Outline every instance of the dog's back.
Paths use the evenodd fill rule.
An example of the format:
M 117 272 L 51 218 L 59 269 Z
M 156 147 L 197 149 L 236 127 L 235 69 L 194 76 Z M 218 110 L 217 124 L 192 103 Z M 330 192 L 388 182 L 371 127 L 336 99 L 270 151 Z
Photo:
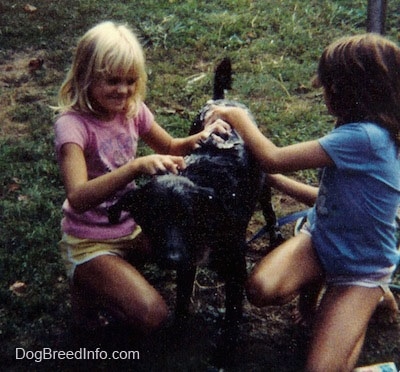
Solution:
M 213 189 L 215 198 L 220 210 L 220 221 L 214 221 L 222 230 L 215 232 L 219 235 L 226 235 L 231 227 L 242 232 L 247 226 L 249 220 L 254 210 L 257 200 L 258 190 L 262 176 L 259 168 L 253 157 L 247 150 L 240 136 L 233 130 L 222 142 L 216 140 L 211 136 L 196 150 L 191 155 L 186 158 L 187 168 L 181 173 L 197 185 L 204 187 Z

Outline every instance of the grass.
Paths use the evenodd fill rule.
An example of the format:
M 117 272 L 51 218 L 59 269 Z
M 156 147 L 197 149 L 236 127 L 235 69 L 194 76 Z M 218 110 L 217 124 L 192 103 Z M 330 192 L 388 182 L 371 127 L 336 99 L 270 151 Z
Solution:
M 64 194 L 53 152 L 52 112 L 48 107 L 56 102 L 56 94 L 71 60 L 72 51 L 78 37 L 99 21 L 109 19 L 128 23 L 137 30 L 146 51 L 149 77 L 148 104 L 156 114 L 157 121 L 175 136 L 185 135 L 196 112 L 210 96 L 213 68 L 223 56 L 231 56 L 234 66 L 234 86 L 229 95 L 249 105 L 264 131 L 280 146 L 317 137 L 328 131 L 333 123 L 325 109 L 320 91 L 313 89 L 310 83 L 321 51 L 330 41 L 340 36 L 364 32 L 366 25 L 366 1 L 347 1 L 311 0 L 307 2 L 292 0 L 252 1 L 248 0 L 208 1 L 107 1 L 103 0 L 31 1 L 38 9 L 33 12 L 24 11 L 25 0 L 3 0 L 0 5 L 0 188 L 0 352 L 8 370 L 20 370 L 23 366 L 13 358 L 16 346 L 32 350 L 58 344 L 69 327 L 70 308 L 66 278 L 57 250 L 62 203 Z M 362 358 L 365 364 L 383 360 L 381 356 L 398 360 L 399 351 L 379 343 L 374 350 L 373 343 Z M 400 7 L 393 1 L 388 1 L 387 36 L 396 42 L 399 38 Z M 165 365 L 167 369 L 206 370 L 205 359 L 192 361 L 182 358 L 177 365 L 170 361 Z M 31 73 L 27 67 L 30 59 L 44 58 L 44 67 Z M 27 284 L 23 295 L 17 295 L 8 289 L 16 280 Z M 297 177 L 311 182 L 315 181 L 314 172 L 300 172 Z M 279 333 L 280 325 L 273 322 L 268 326 Z M 27 367 L 36 370 L 40 365 L 32 361 Z M 263 370 L 262 365 L 253 365 L 254 370 Z M 45 368 L 54 369 L 54 365 L 47 363 Z M 285 212 L 277 204 L 278 214 Z M 149 151 L 141 146 L 141 154 Z M 242 368 L 251 369 L 251 362 Z M 164 274 L 152 273 L 158 278 Z

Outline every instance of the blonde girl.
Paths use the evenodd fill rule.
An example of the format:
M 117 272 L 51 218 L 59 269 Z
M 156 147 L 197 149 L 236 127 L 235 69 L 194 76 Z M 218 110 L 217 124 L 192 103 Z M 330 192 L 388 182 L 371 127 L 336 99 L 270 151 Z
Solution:
M 168 308 L 162 297 L 147 281 L 138 270 L 127 261 L 128 253 L 148 250 L 139 228 L 129 214 L 124 214 L 118 224 L 112 225 L 108 222 L 107 209 L 125 192 L 135 187 L 134 179 L 143 174 L 154 174 L 165 171 L 176 173 L 185 166 L 183 156 L 214 131 L 224 132 L 227 126 L 213 125 L 200 133 L 186 138 L 173 138 L 159 125 L 155 122 L 154 117 L 144 102 L 146 86 L 145 60 L 141 46 L 133 32 L 127 26 L 104 21 L 92 28 L 79 40 L 71 67 L 59 91 L 58 116 L 55 123 L 55 147 L 67 198 L 63 204 L 62 237 L 60 246 L 71 281 L 73 311 L 77 321 L 82 325 L 97 324 L 97 313 L 101 309 L 140 331 L 149 332 L 158 328 L 163 324 L 168 314 Z M 135 157 L 139 137 L 157 153 L 141 157 Z

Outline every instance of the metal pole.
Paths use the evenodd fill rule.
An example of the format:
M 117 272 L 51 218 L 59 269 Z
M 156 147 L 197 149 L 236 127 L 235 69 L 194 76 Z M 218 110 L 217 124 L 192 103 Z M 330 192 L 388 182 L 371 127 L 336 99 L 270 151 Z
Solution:
M 367 32 L 372 32 L 381 34 L 385 34 L 385 22 L 386 18 L 387 0 L 368 0 L 367 28 Z

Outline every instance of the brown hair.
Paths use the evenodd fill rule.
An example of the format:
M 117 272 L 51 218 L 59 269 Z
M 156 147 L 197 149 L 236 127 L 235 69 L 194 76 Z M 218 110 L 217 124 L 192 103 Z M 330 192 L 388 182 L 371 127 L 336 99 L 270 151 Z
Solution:
M 338 118 L 337 126 L 351 122 L 368 121 L 373 122 L 389 130 L 397 144 L 400 145 L 400 49 L 396 44 L 377 34 L 368 33 L 361 35 L 348 37 L 340 39 L 328 46 L 324 51 L 319 61 L 317 81 L 324 88 L 327 104 L 331 113 Z

